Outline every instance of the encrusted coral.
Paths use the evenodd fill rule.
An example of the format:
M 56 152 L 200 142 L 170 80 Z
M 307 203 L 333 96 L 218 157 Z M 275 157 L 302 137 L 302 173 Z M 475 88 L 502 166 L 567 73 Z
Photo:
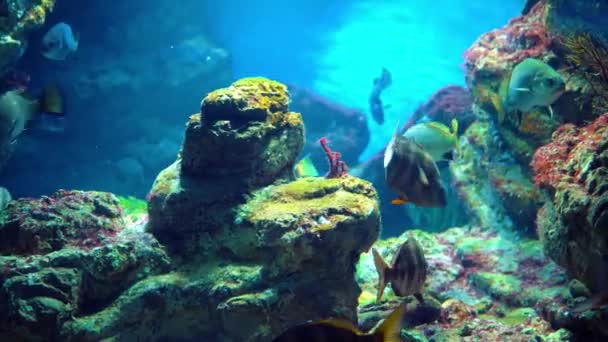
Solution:
M 470 125 L 475 118 L 472 108 L 472 98 L 468 89 L 458 85 L 448 85 L 439 89 L 431 96 L 427 102 L 419 106 L 416 110 L 410 117 L 403 128 L 404 132 L 424 116 L 426 116 L 432 120 L 437 121 L 449 126 L 455 117 L 459 122 L 459 131 L 462 132 Z

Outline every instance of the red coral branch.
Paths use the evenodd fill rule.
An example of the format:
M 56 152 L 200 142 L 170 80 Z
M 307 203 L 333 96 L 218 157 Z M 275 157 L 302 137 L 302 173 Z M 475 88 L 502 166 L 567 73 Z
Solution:
M 328 140 L 325 136 L 319 140 L 320 144 L 327 156 L 329 164 L 329 170 L 325 177 L 328 178 L 336 178 L 341 177 L 347 174 L 348 168 L 345 162 L 341 160 L 341 153 L 333 151 L 329 148 L 328 144 Z

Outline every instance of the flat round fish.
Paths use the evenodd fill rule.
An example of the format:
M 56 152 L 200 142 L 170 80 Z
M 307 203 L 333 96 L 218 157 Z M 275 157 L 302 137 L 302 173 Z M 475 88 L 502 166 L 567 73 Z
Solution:
M 397 252 L 393 261 L 388 278 L 391 280 L 391 287 L 394 293 L 399 296 L 406 296 L 420 293 L 426 280 L 428 266 L 421 247 L 415 239 L 409 238 L 407 242 L 403 244 Z
M 388 146 L 385 156 L 385 175 L 388 186 L 399 195 L 402 199 L 420 206 L 427 207 L 443 207 L 447 204 L 446 194 L 440 182 L 439 173 L 436 165 L 431 156 L 426 153 L 416 143 L 405 137 L 395 137 Z

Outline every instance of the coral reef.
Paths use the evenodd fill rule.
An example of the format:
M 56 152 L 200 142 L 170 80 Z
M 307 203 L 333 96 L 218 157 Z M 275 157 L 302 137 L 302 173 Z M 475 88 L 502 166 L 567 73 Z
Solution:
M 166 272 L 170 269 L 169 258 L 153 236 L 144 232 L 142 224 L 124 224 L 118 199 L 109 193 L 69 191 L 60 191 L 50 196 L 37 199 L 21 199 L 11 202 L 7 210 L 2 212 L 0 231 L 2 243 L 0 253 L 0 340 L 58 340 L 65 322 L 80 319 L 112 302 L 116 296 L 138 281 L 151 275 Z
M 515 341 L 534 339 L 549 341 L 569 341 L 572 333 L 564 329 L 558 330 L 551 326 L 549 319 L 541 314 L 555 302 L 564 307 L 573 300 L 568 288 L 566 276 L 560 268 L 544 256 L 541 243 L 536 240 L 513 241 L 508 237 L 477 227 L 456 227 L 435 235 L 416 230 L 405 233 L 398 237 L 376 242 L 373 246 L 384 256 L 392 256 L 411 232 L 424 249 L 429 268 L 425 294 L 425 304 L 421 305 L 411 298 L 399 299 L 388 289 L 382 303 L 374 304 L 377 279 L 377 275 L 370 252 L 364 253 L 357 265 L 357 280 L 363 291 L 359 299 L 359 322 L 362 327 L 371 327 L 400 301 L 406 301 L 408 308 L 404 320 L 405 341 L 434 341 L 467 339 L 484 341 L 499 340 L 498 336 L 508 336 Z
M 370 133 L 365 114 L 358 110 L 345 107 L 315 93 L 308 89 L 289 84 L 288 86 L 291 100 L 290 107 L 293 111 L 302 113 L 302 117 L 306 128 L 306 140 L 302 154 L 310 156 L 316 166 L 324 165 L 326 157 L 322 150 L 319 150 L 317 142 L 320 138 L 325 137 L 334 144 L 340 147 L 342 158 L 347 164 L 354 165 L 358 162 L 358 158 L 370 140 Z
M 411 127 L 419 120 L 426 116 L 431 120 L 440 122 L 450 127 L 452 119 L 456 118 L 459 122 L 459 133 L 461 133 L 476 119 L 472 110 L 472 98 L 468 89 L 457 85 L 448 85 L 441 88 L 434 93 L 427 102 L 419 106 L 416 110 L 410 117 L 402 129 L 404 131 Z
M 578 128 L 570 124 L 565 125 L 555 132 L 551 143 L 538 149 L 534 156 L 532 166 L 535 171 L 535 180 L 538 185 L 549 190 L 552 195 L 552 201 L 548 201 L 538 215 L 537 222 L 538 234 L 543 242 L 547 255 L 568 270 L 569 274 L 585 283 L 591 290 L 599 290 L 603 288 L 603 280 L 598 278 L 598 273 L 605 273 L 605 257 L 608 253 L 608 245 L 605 238 L 605 227 L 608 227 L 608 212 L 606 205 L 608 198 L 608 152 L 608 114 L 604 114 L 588 125 Z

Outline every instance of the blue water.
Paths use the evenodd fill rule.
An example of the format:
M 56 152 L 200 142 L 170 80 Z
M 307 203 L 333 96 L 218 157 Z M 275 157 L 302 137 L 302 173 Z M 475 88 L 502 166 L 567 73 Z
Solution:
M 66 105 L 66 121 L 60 123 L 62 130 L 32 130 L 21 137 L 16 152 L 0 176 L 3 184 L 16 196 L 35 196 L 51 192 L 58 188 L 94 189 L 144 196 L 159 171 L 175 160 L 183 137 L 183 128 L 188 116 L 198 111 L 200 100 L 206 92 L 229 84 L 232 80 L 247 76 L 262 76 L 309 88 L 345 106 L 360 109 L 368 115 L 367 100 L 374 79 L 384 66 L 392 72 L 393 84 L 382 96 L 384 103 L 389 104 L 384 125 L 378 125 L 369 117 L 371 140 L 359 160 L 364 160 L 385 145 L 397 121 L 403 120 L 434 91 L 448 83 L 463 84 L 462 53 L 481 33 L 503 25 L 523 8 L 523 0 L 475 2 L 439 0 L 429 6 L 426 1 L 374 1 L 368 0 L 312 1 L 180 1 L 178 7 L 173 0 L 135 0 L 117 3 L 101 3 L 83 8 L 76 0 L 62 0 L 41 28 L 31 33 L 29 47 L 16 67 L 32 75 L 30 90 L 37 93 L 47 83 L 56 83 L 63 89 Z M 40 53 L 40 38 L 51 26 L 61 21 L 69 23 L 80 36 L 79 50 L 65 62 L 47 61 Z M 204 69 L 206 63 L 219 63 L 220 58 L 206 59 L 212 53 L 210 47 L 223 49 L 227 54 L 225 72 L 210 76 L 193 68 L 193 61 L 204 60 L 198 67 Z M 201 46 L 199 50 L 183 43 L 192 40 Z

